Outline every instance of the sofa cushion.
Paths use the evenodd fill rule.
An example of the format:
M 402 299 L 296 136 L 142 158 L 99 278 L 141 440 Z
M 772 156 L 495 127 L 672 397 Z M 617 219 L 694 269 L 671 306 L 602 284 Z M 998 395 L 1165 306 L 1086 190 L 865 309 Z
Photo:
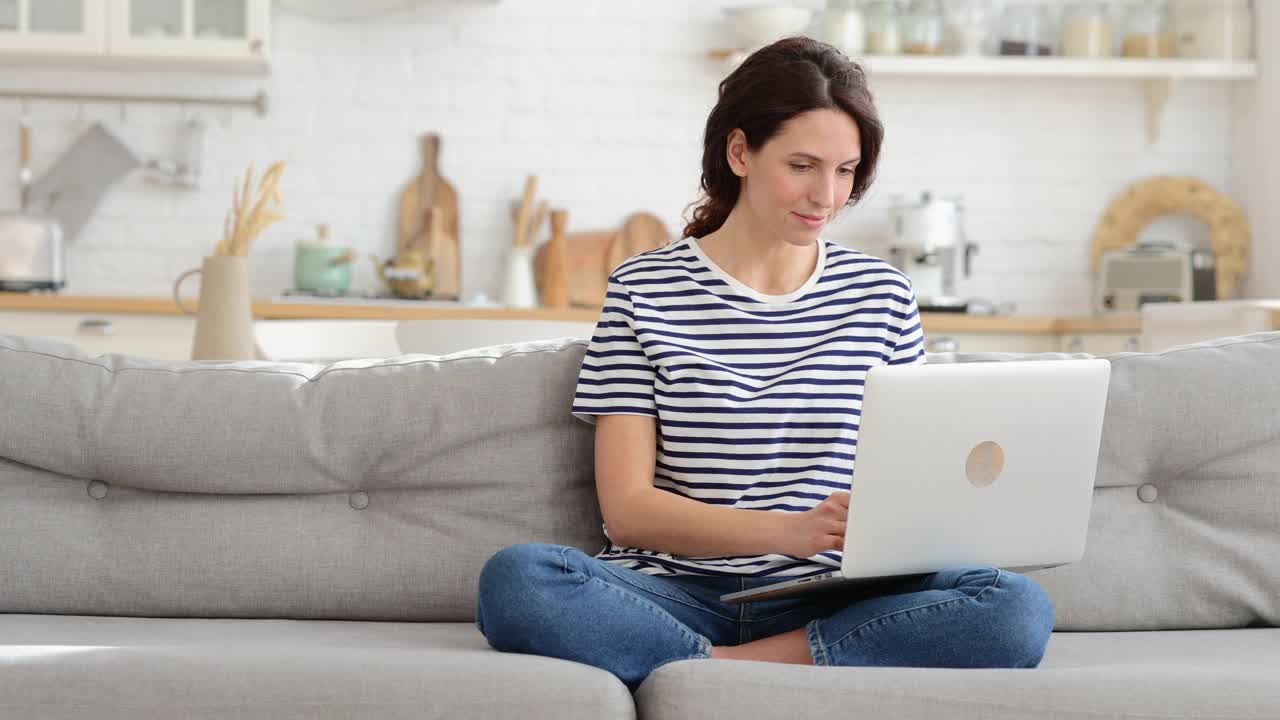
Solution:
M 0 533 L 0 612 L 197 617 L 343 618 L 373 620 L 470 621 L 474 615 L 477 576 L 486 559 L 505 545 L 532 541 L 559 542 L 595 552 L 604 544 L 594 486 L 592 430 L 568 413 L 585 340 L 543 341 L 442 356 L 409 355 L 378 361 L 344 361 L 327 366 L 306 364 L 161 362 L 121 356 L 88 357 L 72 346 L 46 340 L 0 336 L 0 459 Z
M 503 546 L 521 542 L 559 542 L 594 553 L 603 541 L 594 486 L 592 429 L 568 413 L 586 344 L 583 340 L 548 341 L 482 349 L 443 357 L 413 356 L 322 365 L 254 363 L 167 363 L 115 356 L 90 358 L 60 343 L 0 336 L 0 459 L 0 526 L 0 569 L 0 612 L 221 617 L 471 621 L 478 575 L 486 559 Z M 1086 555 L 1079 563 L 1032 574 L 1055 601 L 1059 631 L 1219 628 L 1280 624 L 1280 510 L 1280 333 L 1261 333 L 1148 354 L 1111 354 L 1112 377 Z M 933 363 L 1088 357 L 1050 354 L 931 354 Z
M 0 716 L 40 718 L 137 718 L 141 717 L 270 719 L 363 718 L 583 718 L 634 718 L 634 705 L 626 686 L 610 673 L 579 663 L 493 651 L 471 623 L 393 623 L 321 621 L 130 618 L 74 616 L 0 615 Z
M 664 665 L 653 672 L 634 694 L 641 720 L 776 718 L 828 717 L 972 720 L 1096 720 L 1100 718 L 1127 720 L 1226 718 L 1259 720 L 1280 717 L 1280 688 L 1273 679 L 1280 674 L 1280 629 L 1111 633 L 1054 633 L 1040 668 L 1032 670 L 1002 670 L 818 667 L 721 660 L 684 660 Z
M 1268 332 L 1183 346 L 1156 353 L 1122 353 L 1107 356 L 1112 370 L 1085 557 L 1080 562 L 1029 574 L 1047 590 L 1057 607 L 1057 630 L 1124 630 L 1218 628 L 1280 625 L 1280 486 L 1280 333 Z M 1065 355 L 969 354 L 930 357 L 931 362 L 1048 359 Z

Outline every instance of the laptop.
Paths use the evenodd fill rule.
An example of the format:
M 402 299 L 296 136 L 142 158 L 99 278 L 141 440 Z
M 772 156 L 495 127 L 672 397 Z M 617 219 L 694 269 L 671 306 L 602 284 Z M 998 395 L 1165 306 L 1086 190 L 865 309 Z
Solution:
M 979 565 L 1024 572 L 1072 563 L 1083 557 L 1110 376 L 1110 363 L 1103 359 L 1081 359 L 876 366 L 866 376 L 841 569 L 723 595 L 722 602 L 735 603 L 836 589 L 844 586 L 935 572 L 960 565 Z

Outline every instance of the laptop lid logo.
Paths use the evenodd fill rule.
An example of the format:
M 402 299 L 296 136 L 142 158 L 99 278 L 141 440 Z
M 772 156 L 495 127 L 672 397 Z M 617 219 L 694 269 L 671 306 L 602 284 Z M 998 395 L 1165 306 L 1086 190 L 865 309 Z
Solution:
M 1000 475 L 1004 466 L 1004 452 L 1000 444 L 990 441 L 985 441 L 975 446 L 970 452 L 966 461 L 966 475 L 970 483 L 979 488 L 990 486 Z

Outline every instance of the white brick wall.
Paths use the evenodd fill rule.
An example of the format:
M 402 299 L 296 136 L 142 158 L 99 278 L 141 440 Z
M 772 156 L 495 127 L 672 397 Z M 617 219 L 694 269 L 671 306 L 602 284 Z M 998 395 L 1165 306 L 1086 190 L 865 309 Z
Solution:
M 386 257 L 394 247 L 398 193 L 419 166 L 418 134 L 432 130 L 443 135 L 443 172 L 461 193 L 465 294 L 498 292 L 503 253 L 511 239 L 507 203 L 519 196 L 526 172 L 539 174 L 541 196 L 570 211 L 570 230 L 613 227 L 634 210 L 653 210 L 678 234 L 684 209 L 696 197 L 703 125 L 724 68 L 707 58 L 706 50 L 731 44 L 717 1 L 655 0 L 604 3 L 585 0 L 502 0 L 497 3 L 432 2 L 417 11 L 357 24 L 328 24 L 276 12 L 274 72 L 266 80 L 169 73 L 103 73 L 0 67 L 0 87 L 102 89 L 106 84 L 132 91 L 253 94 L 261 84 L 270 93 L 270 114 L 172 107 L 34 103 L 37 174 L 54 161 L 88 119 L 100 119 L 145 157 L 167 151 L 183 115 L 200 112 L 209 122 L 202 189 L 195 191 L 154 186 L 137 173 L 115 187 L 68 254 L 69 292 L 164 295 L 180 271 L 196 266 L 218 239 L 233 179 L 251 160 L 259 171 L 278 158 L 290 161 L 282 189 L 289 218 L 260 237 L 251 255 L 255 291 L 264 297 L 291 286 L 292 242 L 320 222 L 330 222 L 337 239 Z M 1127 81 L 885 78 L 874 86 L 889 134 L 878 181 L 868 199 L 831 227 L 829 238 L 874 253 L 883 253 L 889 197 L 927 189 L 966 198 L 970 238 L 983 246 L 964 294 L 1014 301 L 1025 312 L 1088 312 L 1088 247 L 1094 224 L 1108 201 L 1132 182 L 1163 172 L 1195 175 L 1230 191 L 1233 94 L 1229 84 L 1189 81 L 1179 85 L 1169 103 L 1161 142 L 1145 146 L 1141 85 Z M 0 172 L 0 204 L 16 204 L 14 172 Z M 0 100 L 0 127 L 15 129 L 19 103 Z M 0 132 L 0 158 L 16 159 L 16 132 Z M 359 264 L 356 287 L 378 287 L 368 260 Z

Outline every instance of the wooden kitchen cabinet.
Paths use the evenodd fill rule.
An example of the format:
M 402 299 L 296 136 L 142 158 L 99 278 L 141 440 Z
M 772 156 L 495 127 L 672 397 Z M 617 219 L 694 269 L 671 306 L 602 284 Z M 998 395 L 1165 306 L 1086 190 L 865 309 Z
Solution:
M 1037 353 L 1048 352 L 1088 353 L 1094 355 L 1137 351 L 1140 334 L 1133 332 L 1004 333 L 939 332 L 926 335 L 928 352 L 941 352 L 954 351 L 967 353 L 980 352 Z
M 168 359 L 188 359 L 196 317 L 183 315 L 171 297 L 156 298 L 0 292 L 0 333 L 32 334 L 58 338 L 101 352 L 116 352 Z M 928 352 L 995 352 L 1028 353 L 1072 351 L 1100 354 L 1129 350 L 1141 333 L 1141 319 L 1138 315 L 1080 316 L 970 316 L 922 313 Z M 538 320 L 591 323 L 598 321 L 599 309 L 517 309 L 493 307 L 472 307 L 457 303 L 299 301 L 295 299 L 254 299 L 252 309 L 254 319 L 408 320 L 452 319 L 457 320 Z M 89 317 L 111 320 L 116 333 L 109 335 L 94 334 L 97 324 L 81 325 Z M 1276 325 L 1280 328 L 1280 308 L 1276 309 Z M 185 304 L 194 304 L 196 300 L 189 297 Z
M 47 338 L 72 344 L 90 354 L 120 354 L 163 360 L 190 360 L 196 318 L 192 316 L 169 315 L 115 314 L 11 311 L 0 313 L 0 334 L 7 334 Z
M 117 313 L 83 313 L 14 311 L 0 313 L 0 333 L 51 338 L 73 344 L 93 354 L 117 353 L 157 359 L 176 360 L 189 360 L 195 325 L 194 316 Z M 928 352 L 999 352 L 1022 353 L 1055 352 L 1062 349 L 1062 337 L 1052 334 L 1008 333 L 938 332 L 926 336 Z
M 1057 335 L 1042 333 L 989 333 L 963 332 L 930 332 L 926 331 L 926 351 L 931 352 L 959 352 L 966 353 L 989 352 L 1030 353 L 1045 352 L 1053 352 L 1058 350 Z
M 1059 340 L 1060 344 L 1059 351 L 1073 353 L 1086 353 L 1094 355 L 1102 355 L 1123 352 L 1137 352 L 1139 348 L 1140 333 L 1068 333 L 1061 336 Z

